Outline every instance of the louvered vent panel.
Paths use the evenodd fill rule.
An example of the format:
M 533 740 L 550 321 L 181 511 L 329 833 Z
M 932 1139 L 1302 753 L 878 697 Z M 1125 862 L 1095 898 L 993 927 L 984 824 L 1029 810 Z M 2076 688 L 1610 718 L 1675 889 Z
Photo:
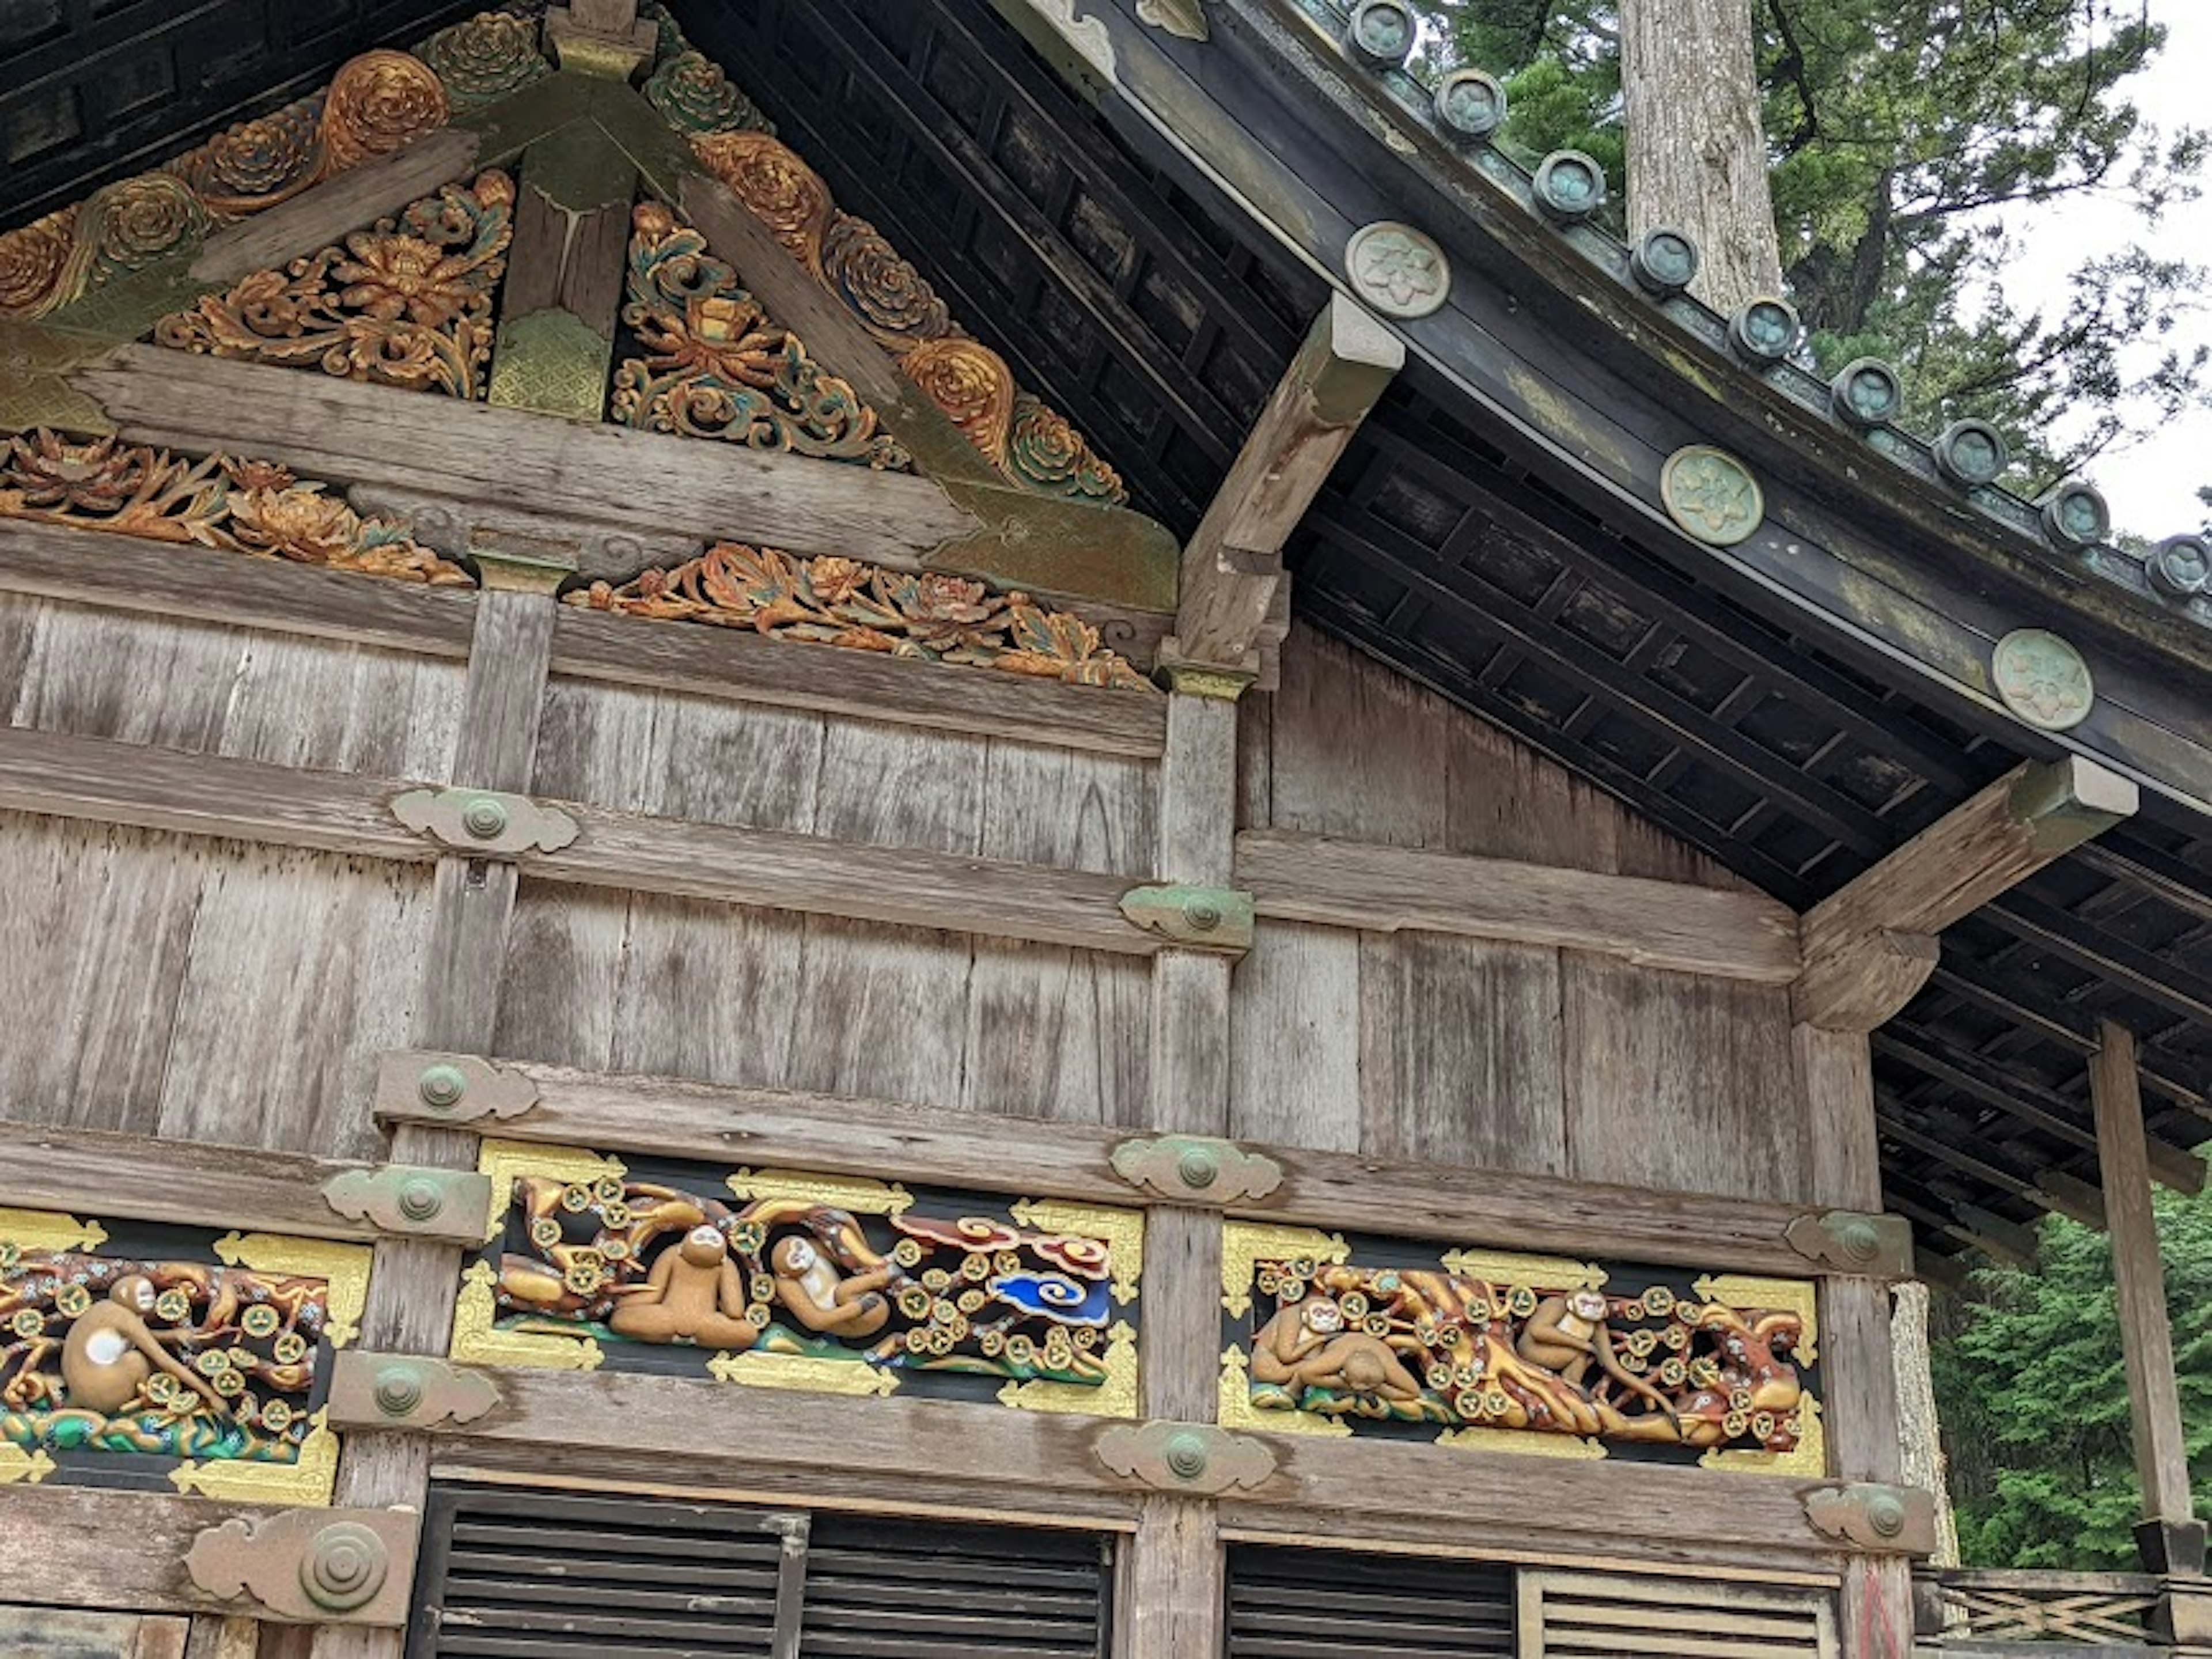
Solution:
M 1105 1541 L 1096 1538 L 1019 1528 L 975 1527 L 931 1521 L 878 1521 L 818 1514 L 808 1550 L 800 1648 L 803 1659 L 1103 1659 L 1107 1632 Z
M 781 1573 L 787 1573 L 795 1598 L 799 1557 L 785 1568 L 785 1534 L 804 1539 L 806 1517 L 730 1506 L 442 1486 L 434 1490 L 426 1522 L 422 1574 L 410 1659 L 603 1659 L 609 1652 L 649 1653 L 656 1659 L 772 1659 Z
M 1835 1613 L 1830 1596 L 1816 1591 L 1619 1575 L 1529 1571 L 1521 1576 L 1521 1659 L 1837 1659 Z
M 1229 1553 L 1229 1659 L 1352 1659 L 1352 1656 L 1388 1656 L 1388 1659 L 1470 1659 L 1516 1654 L 1513 1580 L 1510 1570 L 1486 1564 L 1239 1545 Z

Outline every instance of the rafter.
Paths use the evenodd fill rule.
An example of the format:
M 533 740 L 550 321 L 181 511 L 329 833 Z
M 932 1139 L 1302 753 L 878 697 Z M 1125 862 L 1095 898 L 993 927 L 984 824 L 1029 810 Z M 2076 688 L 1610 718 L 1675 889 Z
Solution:
M 2134 782 L 2078 756 L 2051 763 L 2026 764 L 1990 786 L 1805 915 L 1802 933 L 1806 969 L 1793 994 L 1798 1021 L 1837 1030 L 1870 1030 L 1898 1012 L 1923 984 L 1940 958 L 1934 937 L 2071 849 L 2136 811 L 2140 796 Z
M 1347 445 L 1405 360 L 1405 347 L 1395 334 L 1342 294 L 1332 294 L 1296 357 L 1268 399 L 1182 556 L 1179 609 L 1172 654 L 1188 662 L 1242 670 L 1255 653 L 1284 579 L 1282 550 Z

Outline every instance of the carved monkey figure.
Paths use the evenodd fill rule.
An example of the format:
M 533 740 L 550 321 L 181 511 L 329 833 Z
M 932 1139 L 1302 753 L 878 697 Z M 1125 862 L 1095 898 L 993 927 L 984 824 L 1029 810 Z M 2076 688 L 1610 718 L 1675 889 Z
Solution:
M 1280 1385 L 1294 1392 L 1310 1388 L 1408 1401 L 1419 1398 L 1421 1386 L 1385 1341 L 1364 1333 L 1344 1330 L 1344 1310 L 1334 1298 L 1322 1296 L 1282 1306 L 1255 1339 L 1251 1375 L 1256 1381 Z
M 61 1362 L 64 1402 L 69 1407 L 110 1416 L 128 1407 L 154 1370 L 161 1370 L 192 1389 L 219 1412 L 224 1402 L 210 1384 L 170 1353 L 147 1321 L 157 1303 L 155 1285 L 143 1274 L 129 1274 L 112 1285 L 107 1300 L 92 1307 L 73 1322 L 64 1342 Z
M 617 1334 L 652 1343 L 686 1340 L 702 1346 L 748 1351 L 757 1342 L 759 1330 L 742 1316 L 746 1308 L 745 1286 L 720 1230 L 710 1223 L 694 1226 L 678 1243 L 659 1254 L 645 1285 L 625 1287 L 626 1299 L 612 1312 L 608 1323 Z
M 1672 1421 L 1675 1415 L 1669 1402 L 1656 1388 L 1624 1368 L 1614 1352 L 1609 1328 L 1607 1298 L 1599 1291 L 1585 1289 L 1544 1299 L 1529 1316 L 1516 1344 L 1515 1352 L 1523 1360 L 1553 1372 L 1574 1387 L 1583 1388 L 1583 1380 L 1593 1363 L 1607 1377 L 1628 1391 L 1650 1401 Z
M 889 1321 L 892 1307 L 882 1291 L 900 1273 L 890 1262 L 847 1277 L 810 1239 L 790 1235 L 775 1244 L 769 1258 L 779 1303 L 809 1331 L 849 1339 L 864 1339 L 878 1334 Z

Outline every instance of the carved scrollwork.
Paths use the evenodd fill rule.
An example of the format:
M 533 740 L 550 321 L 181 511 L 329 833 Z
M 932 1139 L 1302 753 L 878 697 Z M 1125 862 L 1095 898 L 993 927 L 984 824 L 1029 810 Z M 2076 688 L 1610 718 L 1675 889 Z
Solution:
M 1073 684 L 1151 692 L 1152 686 L 1127 659 L 1101 644 L 1098 630 L 1072 613 L 1047 610 L 1020 592 L 994 592 L 981 581 L 945 574 L 898 572 L 842 557 L 802 557 L 726 542 L 678 566 L 647 571 L 619 586 L 600 581 L 563 595 L 566 604 L 631 615 L 747 628 L 768 636 L 994 669 Z
M 1063 416 L 1019 388 L 1004 358 L 961 330 L 928 283 L 870 223 L 837 209 L 825 184 L 801 158 L 768 132 L 743 130 L 701 137 L 693 144 L 701 161 L 816 278 L 868 328 L 909 377 L 1008 480 L 1043 495 L 1117 505 L 1127 500 L 1121 480 Z
M 153 337 L 164 346 L 229 358 L 319 368 L 333 375 L 470 398 L 481 397 L 493 337 L 493 298 L 505 268 L 515 187 L 507 173 L 489 169 L 467 185 L 451 185 L 375 225 L 285 266 L 252 272 L 223 295 L 205 296 L 192 308 L 162 318 Z M 364 111 L 362 143 L 386 131 Z
M 657 203 L 635 209 L 623 319 L 636 334 L 647 355 L 625 360 L 616 376 L 610 412 L 617 422 L 635 427 L 858 463 L 880 470 L 908 471 L 912 461 L 848 382 L 823 371 L 796 336 L 775 324 L 739 282 L 733 268 L 708 252 L 704 238 Z
M 416 542 L 407 524 L 358 514 L 344 500 L 323 494 L 323 483 L 296 479 L 288 469 L 273 463 L 220 456 L 194 460 L 110 436 L 78 441 L 48 428 L 0 438 L 0 515 L 136 536 L 436 585 L 471 585 L 466 570 Z

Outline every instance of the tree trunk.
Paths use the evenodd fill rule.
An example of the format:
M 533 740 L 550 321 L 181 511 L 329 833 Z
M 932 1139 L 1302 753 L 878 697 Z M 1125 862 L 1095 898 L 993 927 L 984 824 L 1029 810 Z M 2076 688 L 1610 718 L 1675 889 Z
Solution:
M 1620 28 L 1627 155 L 1627 208 L 1633 236 L 1662 224 L 1689 234 L 1698 246 L 1702 264 L 1692 292 L 1722 312 L 1732 313 L 1753 296 L 1781 293 L 1782 281 L 1756 76 L 1751 0 L 1621 0 Z

